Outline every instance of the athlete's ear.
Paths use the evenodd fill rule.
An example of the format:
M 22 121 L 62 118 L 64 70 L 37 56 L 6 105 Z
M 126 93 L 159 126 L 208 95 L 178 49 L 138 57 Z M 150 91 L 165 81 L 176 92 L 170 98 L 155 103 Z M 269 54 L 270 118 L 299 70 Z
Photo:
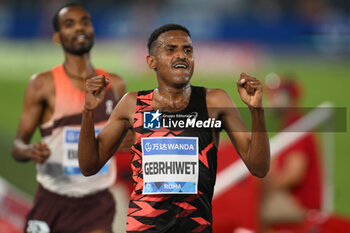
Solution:
M 146 60 L 149 66 L 149 68 L 154 69 L 158 68 L 157 67 L 156 60 L 154 56 L 152 55 L 148 55 L 146 58 Z
M 55 32 L 53 35 L 53 40 L 57 45 L 61 45 L 60 37 L 58 32 Z

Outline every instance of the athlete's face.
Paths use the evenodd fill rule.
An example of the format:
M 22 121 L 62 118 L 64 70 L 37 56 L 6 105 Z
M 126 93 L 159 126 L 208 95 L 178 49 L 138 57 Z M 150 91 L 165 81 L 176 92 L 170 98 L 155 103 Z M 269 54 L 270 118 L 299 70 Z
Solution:
M 55 33 L 58 41 L 66 52 L 77 55 L 82 55 L 88 53 L 92 47 L 94 43 L 94 30 L 92 25 L 90 16 L 87 11 L 82 8 L 78 7 L 67 7 L 60 11 L 58 20 L 59 26 L 59 32 Z
M 192 41 L 188 34 L 180 30 L 172 30 L 163 33 L 159 36 L 156 42 L 155 46 L 153 50 L 152 55 L 148 56 L 147 60 L 150 67 L 156 71 L 157 75 L 159 81 L 167 83 L 173 86 L 178 86 L 180 87 L 188 84 L 192 76 L 194 67 L 194 61 Z

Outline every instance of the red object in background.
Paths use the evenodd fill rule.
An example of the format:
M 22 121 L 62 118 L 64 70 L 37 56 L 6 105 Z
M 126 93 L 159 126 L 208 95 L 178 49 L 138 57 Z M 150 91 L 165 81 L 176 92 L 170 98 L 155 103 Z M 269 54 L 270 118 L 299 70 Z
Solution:
M 0 233 L 19 233 L 23 232 L 23 230 L 25 223 L 25 217 L 29 211 L 32 205 L 30 200 L 22 194 L 15 188 L 0 177 Z
M 327 218 L 327 219 L 321 226 L 320 233 L 350 233 L 350 219 L 343 216 L 336 215 L 332 215 Z
M 251 230 L 257 231 L 259 227 L 259 206 L 261 194 L 260 186 L 257 178 L 256 178 L 251 175 L 242 180 L 232 187 L 226 192 L 214 199 L 212 204 L 213 206 L 213 233 L 221 233 L 232 232 L 237 228 L 245 228 Z M 231 143 L 221 143 L 218 149 L 218 156 L 217 173 L 218 173 L 236 161 L 240 159 Z
M 315 134 L 311 133 L 307 133 L 307 134 L 294 143 L 290 145 L 278 154 L 276 158 L 275 157 L 277 167 L 276 165 L 277 175 L 279 170 L 283 170 L 285 166 L 286 161 L 289 155 L 295 152 L 297 153 L 300 152 L 302 156 L 306 157 L 307 165 L 307 171 L 304 176 L 296 186 L 290 189 L 292 195 L 304 208 L 309 209 L 321 210 L 321 205 L 323 196 L 322 193 L 322 175 L 321 170 L 322 158 L 320 148 Z M 290 111 L 283 119 L 283 128 L 289 126 L 302 117 L 302 114 L 298 111 Z
M 132 180 L 132 172 L 130 164 L 131 162 L 131 153 L 129 152 L 118 152 L 115 154 L 115 158 L 117 170 L 117 178 L 115 183 L 121 183 L 127 187 L 130 195 L 133 190 L 134 186 L 134 184 Z
M 239 182 L 217 198 L 213 200 L 213 225 L 214 233 L 218 233 L 233 232 L 236 228 L 241 227 L 258 232 L 259 230 L 259 208 L 262 192 L 258 178 L 250 175 Z M 321 178 L 316 146 L 315 142 L 311 134 L 309 134 L 299 141 L 282 152 L 277 159 L 278 167 L 282 166 L 287 155 L 290 151 L 297 150 L 306 151 L 308 155 L 309 167 L 309 172 L 307 176 L 303 181 L 303 187 L 297 187 L 292 193 L 299 201 L 307 207 L 312 208 L 319 209 L 321 202 Z M 240 159 L 234 148 L 230 142 L 221 143 L 218 150 L 218 173 L 233 163 Z M 309 232 L 307 229 L 311 228 L 313 223 L 307 221 L 299 226 L 293 225 L 286 225 L 282 227 L 277 227 L 273 229 L 280 230 L 294 230 L 290 232 Z
M 229 190 L 213 200 L 213 233 L 231 233 L 240 228 L 247 229 L 255 232 L 259 232 L 259 211 L 260 199 L 262 194 L 258 178 L 249 175 L 248 177 L 242 180 L 232 187 Z M 315 210 L 311 210 L 308 215 L 308 218 L 302 223 L 298 225 L 285 225 L 274 228 L 275 233 L 315 233 L 350 233 L 350 218 L 334 214 L 328 215 L 324 215 Z M 240 159 L 231 143 L 224 143 L 220 145 L 218 152 L 218 173 L 231 164 Z M 315 203 L 319 203 L 317 198 Z
M 279 155 L 276 159 L 277 166 L 277 170 L 282 169 L 288 157 L 288 155 L 294 152 L 301 152 L 303 156 L 305 156 L 307 160 L 307 171 L 304 178 L 300 182 L 297 186 L 292 188 L 290 191 L 293 197 L 304 207 L 308 209 L 312 209 L 321 210 L 322 195 L 321 168 L 320 158 L 319 154 L 318 147 L 313 134 L 309 133 L 292 145 L 287 148 L 283 151 Z
M 0 232 L 7 233 L 22 233 L 23 231 L 24 230 L 17 228 L 19 227 L 15 227 L 11 222 L 4 218 L 0 217 Z
M 318 211 L 310 211 L 306 220 L 302 223 L 298 225 L 286 225 L 281 227 L 277 227 L 274 229 L 274 233 L 287 233 L 285 232 L 292 233 L 350 233 L 350 219 L 336 214 L 328 215 L 323 214 Z

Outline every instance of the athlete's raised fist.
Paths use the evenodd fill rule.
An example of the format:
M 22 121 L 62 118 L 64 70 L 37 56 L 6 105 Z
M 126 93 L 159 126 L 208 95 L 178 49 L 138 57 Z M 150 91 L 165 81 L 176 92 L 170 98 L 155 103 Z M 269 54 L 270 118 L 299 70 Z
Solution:
M 88 110 L 92 110 L 96 109 L 99 104 L 101 103 L 104 98 L 106 92 L 106 88 L 109 83 L 109 79 L 107 78 L 103 75 L 98 75 L 86 80 L 86 87 L 85 104 L 84 109 Z
M 259 80 L 244 73 L 240 74 L 240 78 L 237 82 L 237 88 L 241 98 L 243 102 L 252 108 L 261 108 L 262 106 L 262 96 L 263 88 L 262 84 Z

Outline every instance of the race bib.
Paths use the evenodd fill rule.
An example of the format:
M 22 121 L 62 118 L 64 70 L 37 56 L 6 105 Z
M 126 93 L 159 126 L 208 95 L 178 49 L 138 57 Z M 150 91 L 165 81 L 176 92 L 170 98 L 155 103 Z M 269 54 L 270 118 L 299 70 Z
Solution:
M 198 137 L 152 137 L 150 138 L 141 138 L 143 157 L 142 161 L 143 173 L 143 194 L 196 194 L 197 192 L 199 167 L 198 154 Z
M 64 134 L 63 145 L 63 171 L 65 175 L 82 175 L 82 174 L 79 167 L 78 156 L 78 144 L 80 132 L 80 128 L 76 127 L 66 127 L 65 126 L 63 136 Z M 101 169 L 98 174 L 104 174 L 108 173 L 109 168 L 110 164 L 109 160 Z M 96 136 L 101 129 L 102 128 L 97 128 L 96 130 L 95 128 L 95 134 Z

